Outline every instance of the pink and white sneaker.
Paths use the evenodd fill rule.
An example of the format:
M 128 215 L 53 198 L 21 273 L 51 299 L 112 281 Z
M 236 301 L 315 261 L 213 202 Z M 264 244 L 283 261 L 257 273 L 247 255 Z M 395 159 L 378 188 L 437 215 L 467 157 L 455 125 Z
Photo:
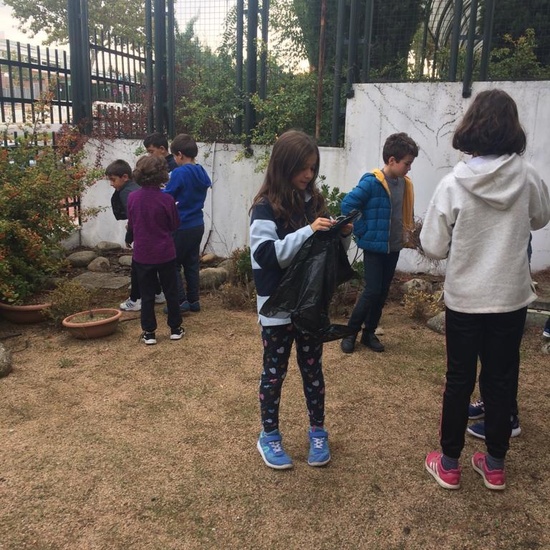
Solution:
M 445 470 L 441 463 L 442 453 L 437 451 L 432 451 L 427 456 L 425 462 L 425 468 L 434 478 L 441 487 L 448 489 L 459 489 L 460 487 L 461 469 Z
M 486 454 L 481 452 L 476 452 L 472 457 L 472 465 L 475 471 L 479 473 L 483 478 L 485 486 L 490 489 L 495 490 L 504 490 L 506 487 L 506 478 L 504 469 L 489 470 L 486 461 Z

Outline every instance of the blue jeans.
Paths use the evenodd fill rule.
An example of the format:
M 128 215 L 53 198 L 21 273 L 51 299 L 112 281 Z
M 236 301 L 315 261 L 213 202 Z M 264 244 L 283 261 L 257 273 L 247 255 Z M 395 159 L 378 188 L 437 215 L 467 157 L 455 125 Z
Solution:
M 363 251 L 364 269 L 364 289 L 356 304 L 347 325 L 358 333 L 363 325 L 365 333 L 374 333 L 378 325 L 394 274 L 399 257 L 399 251 L 386 254 Z
M 173 233 L 173 238 L 176 250 L 177 269 L 183 268 L 186 286 L 185 290 L 181 277 L 178 278 L 178 293 L 180 303 L 187 300 L 191 303 L 199 301 L 200 273 L 200 246 L 204 231 L 204 225 L 200 225 L 189 229 L 179 229 Z

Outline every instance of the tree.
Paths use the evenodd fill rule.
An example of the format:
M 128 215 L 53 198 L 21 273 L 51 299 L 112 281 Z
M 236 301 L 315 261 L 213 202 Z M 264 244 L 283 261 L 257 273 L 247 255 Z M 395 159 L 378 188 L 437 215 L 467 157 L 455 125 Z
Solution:
M 43 44 L 48 45 L 56 42 L 62 44 L 68 43 L 67 0 L 4 0 L 5 4 L 12 8 L 14 17 L 19 21 L 19 27 L 22 32 L 27 33 L 32 37 L 42 30 L 48 35 Z M 143 41 L 145 20 L 144 5 L 143 0 L 89 0 L 88 4 L 90 28 L 109 30 L 112 34 L 138 42 Z
M 491 58 L 489 68 L 489 73 L 492 80 L 523 80 L 548 79 L 550 76 L 550 68 L 542 65 L 535 54 L 537 42 L 533 29 L 527 29 L 525 35 L 514 40 L 511 35 L 504 35 L 503 40 L 505 45 L 501 48 L 497 48 L 491 51 Z
M 240 102 L 236 88 L 236 78 L 233 58 L 222 49 L 213 53 L 210 48 L 202 46 L 194 33 L 194 26 L 196 19 L 192 19 L 183 32 L 176 34 L 175 42 L 176 80 L 176 131 L 188 133 L 200 141 L 212 142 L 216 141 L 227 142 L 238 141 L 241 136 L 235 136 L 234 128 L 236 115 L 240 114 Z
M 521 36 L 525 36 L 527 29 L 533 29 L 537 44 L 535 49 L 535 53 L 539 62 L 546 66 L 550 65 L 550 0 L 500 0 L 496 4 L 494 15 L 492 48 L 505 48 L 509 46 L 509 39 L 516 40 Z
M 406 63 L 413 39 L 424 13 L 425 2 L 414 0 L 374 0 L 371 44 L 372 48 L 370 65 L 378 74 L 386 77 L 395 76 L 403 77 L 406 73 Z M 292 0 L 296 19 L 302 33 L 294 35 L 301 38 L 311 67 L 315 70 L 319 59 L 319 40 L 321 9 L 321 0 Z M 328 66 L 333 66 L 336 51 L 338 0 L 326 0 L 327 6 L 325 59 Z M 359 40 L 365 35 L 365 15 L 366 1 L 358 2 L 357 22 Z M 350 8 L 349 2 L 345 2 L 345 37 L 349 35 Z M 280 0 L 278 4 L 287 4 L 290 0 Z M 359 58 L 362 48 L 358 46 Z M 275 12 L 272 17 L 280 17 Z M 397 71 L 399 75 L 393 75 Z

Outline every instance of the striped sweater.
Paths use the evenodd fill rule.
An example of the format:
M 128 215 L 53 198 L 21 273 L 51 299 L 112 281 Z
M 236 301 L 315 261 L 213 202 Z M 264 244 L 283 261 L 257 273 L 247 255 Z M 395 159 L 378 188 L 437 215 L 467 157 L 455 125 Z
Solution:
M 271 204 L 265 200 L 254 206 L 251 213 L 250 236 L 251 260 L 257 295 L 257 305 L 259 320 L 263 326 L 290 324 L 290 312 L 283 312 L 274 317 L 268 318 L 259 314 L 261 308 L 280 283 L 285 271 L 305 241 L 314 233 L 309 224 L 312 220 L 309 212 L 311 205 L 311 196 L 306 201 L 306 208 L 300 220 L 296 220 L 297 224 L 305 223 L 306 225 L 296 230 L 291 227 L 285 227 L 282 219 L 276 219 Z

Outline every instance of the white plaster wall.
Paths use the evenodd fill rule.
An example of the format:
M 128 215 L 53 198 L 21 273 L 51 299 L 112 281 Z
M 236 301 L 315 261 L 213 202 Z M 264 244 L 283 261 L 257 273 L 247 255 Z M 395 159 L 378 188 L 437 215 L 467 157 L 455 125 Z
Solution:
M 249 211 L 252 201 L 263 181 L 264 173 L 258 168 L 266 164 L 264 160 L 268 148 L 261 146 L 254 146 L 254 155 L 249 158 L 244 158 L 242 146 L 231 144 L 199 144 L 198 162 L 203 165 L 213 182 L 212 188 L 208 193 L 204 208 L 205 232 L 202 243 L 202 250 L 226 257 L 234 250 L 249 244 Z M 96 217 L 84 223 L 80 233 L 80 242 L 74 239 L 70 240 L 70 245 L 94 246 L 103 239 L 124 245 L 125 227 L 126 222 L 115 220 L 110 205 L 110 198 L 114 190 L 106 179 L 97 182 L 88 190 L 82 200 L 82 208 L 99 207 L 103 209 Z M 320 173 L 331 187 L 343 186 L 343 178 L 342 150 L 337 148 L 325 148 L 321 155 Z M 103 145 L 104 150 L 101 159 L 101 165 L 104 169 L 109 163 L 118 158 L 124 159 L 133 167 L 139 157 L 134 154 L 140 145 L 140 141 L 124 140 L 117 140 Z M 97 144 L 89 143 L 88 159 L 95 159 L 97 155 Z
M 548 184 L 550 180 L 546 168 L 549 144 L 548 121 L 550 117 L 550 87 L 548 82 L 474 82 L 471 98 L 462 98 L 462 83 L 427 83 L 359 84 L 354 86 L 355 96 L 347 102 L 345 142 L 346 191 L 350 190 L 364 172 L 382 164 L 381 152 L 386 136 L 396 132 L 406 132 L 419 144 L 420 152 L 412 167 L 410 174 L 415 187 L 415 215 L 423 217 L 435 188 L 442 177 L 462 158 L 462 154 L 452 148 L 452 137 L 454 129 L 477 93 L 488 88 L 503 88 L 516 100 L 521 121 L 527 135 L 527 147 L 525 158 L 533 164 Z M 533 247 L 532 266 L 535 271 L 550 266 L 550 226 L 533 234 Z M 427 265 L 420 262 L 417 254 L 410 251 L 404 251 L 400 256 L 399 269 L 413 271 L 428 269 Z
M 355 96 L 347 102 L 345 148 L 321 148 L 320 174 L 328 185 L 347 192 L 354 187 L 363 173 L 382 165 L 381 150 L 386 137 L 395 132 L 405 131 L 419 144 L 420 152 L 414 163 L 410 174 L 415 186 L 415 214 L 423 217 L 437 183 L 462 156 L 450 145 L 454 128 L 473 99 L 462 99 L 462 83 L 400 83 L 396 84 L 359 84 L 354 86 Z M 248 244 L 248 212 L 252 201 L 263 180 L 263 173 L 257 171 L 266 152 L 266 147 L 255 146 L 252 158 L 243 158 L 241 146 L 224 144 L 199 144 L 198 162 L 202 164 L 212 178 L 213 184 L 205 205 L 205 233 L 202 249 L 225 257 L 235 250 Z M 521 120 L 528 136 L 528 146 L 525 156 L 549 182 L 550 177 L 545 174 L 547 150 L 550 143 L 547 126 L 550 115 L 550 87 L 547 82 L 494 82 L 474 84 L 472 96 L 485 88 L 499 87 L 508 91 L 517 102 Z M 94 185 L 83 199 L 83 206 L 101 206 L 107 209 L 96 218 L 85 223 L 81 231 L 81 245 L 92 246 L 103 239 L 123 243 L 125 222 L 117 222 L 109 209 L 112 191 L 106 179 Z M 119 140 L 105 144 L 101 163 L 104 168 L 115 158 L 124 158 L 134 167 L 137 157 L 134 152 L 142 143 L 138 141 Z M 550 266 L 550 227 L 534 233 L 532 264 L 534 271 Z M 407 271 L 425 271 L 431 267 L 422 263 L 414 251 L 404 250 L 398 268 Z M 91 149 L 90 158 L 95 156 Z

